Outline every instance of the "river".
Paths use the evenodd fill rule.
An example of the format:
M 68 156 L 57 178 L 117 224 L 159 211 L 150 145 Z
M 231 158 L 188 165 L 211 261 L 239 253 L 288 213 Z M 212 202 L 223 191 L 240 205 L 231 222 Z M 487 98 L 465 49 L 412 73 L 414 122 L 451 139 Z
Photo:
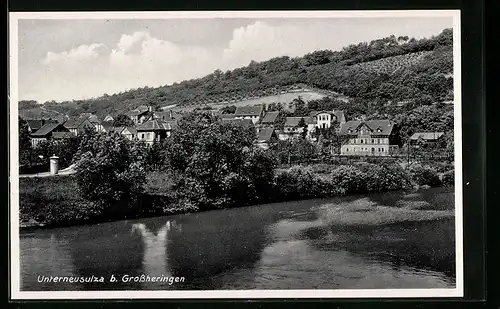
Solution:
M 345 219 L 331 211 L 351 205 L 379 205 L 398 208 L 422 205 L 434 210 L 454 211 L 454 188 L 435 188 L 411 193 L 396 192 L 358 196 L 279 203 L 191 214 L 122 221 L 75 227 L 20 232 L 21 291 L 87 290 L 238 289 L 326 289 L 451 288 L 455 287 L 455 263 L 454 222 L 453 216 L 439 220 L 384 224 L 338 224 Z M 142 275 L 184 277 L 183 282 L 169 284 L 157 282 L 108 282 L 112 275 L 118 278 Z M 44 276 L 104 277 L 104 282 L 38 282 Z M 324 220 L 326 213 L 336 220 Z M 363 217 L 362 208 L 356 215 Z

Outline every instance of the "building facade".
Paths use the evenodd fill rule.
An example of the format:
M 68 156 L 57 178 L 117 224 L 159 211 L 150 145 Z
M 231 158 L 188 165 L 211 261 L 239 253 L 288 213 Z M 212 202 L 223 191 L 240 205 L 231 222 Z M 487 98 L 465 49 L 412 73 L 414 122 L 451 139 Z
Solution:
M 348 121 L 342 125 L 340 133 L 343 137 L 345 141 L 341 148 L 341 155 L 352 156 L 389 156 L 395 153 L 398 149 L 397 138 L 394 125 L 395 124 L 388 120 L 372 120 L 368 121 Z

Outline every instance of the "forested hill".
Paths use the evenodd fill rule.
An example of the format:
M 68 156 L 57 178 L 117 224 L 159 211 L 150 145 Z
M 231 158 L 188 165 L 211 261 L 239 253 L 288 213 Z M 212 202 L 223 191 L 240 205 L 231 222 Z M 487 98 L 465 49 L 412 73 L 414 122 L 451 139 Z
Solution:
M 175 104 L 179 106 L 198 105 L 234 101 L 280 93 L 300 84 L 320 89 L 333 91 L 352 98 L 352 104 L 367 102 L 378 102 L 382 105 L 391 102 L 407 101 L 431 103 L 453 100 L 453 66 L 452 29 L 446 29 L 434 37 L 417 40 L 412 38 L 394 36 L 348 46 L 339 51 L 321 50 L 312 52 L 301 57 L 278 57 L 262 62 L 251 62 L 248 66 L 224 72 L 218 70 L 202 78 L 189 80 L 171 85 L 154 88 L 145 87 L 111 95 L 105 95 L 95 99 L 60 102 L 45 102 L 43 108 L 72 116 L 84 112 L 91 112 L 101 116 L 125 112 L 143 104 L 148 104 L 158 107 Z M 33 108 L 36 102 L 30 101 L 20 101 L 20 110 L 28 110 Z

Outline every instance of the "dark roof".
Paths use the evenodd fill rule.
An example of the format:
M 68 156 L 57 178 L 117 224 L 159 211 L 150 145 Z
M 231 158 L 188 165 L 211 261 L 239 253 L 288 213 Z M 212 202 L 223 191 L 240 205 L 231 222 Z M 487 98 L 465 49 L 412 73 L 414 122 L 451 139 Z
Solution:
M 247 128 L 250 127 L 254 127 L 254 125 L 251 119 L 222 119 L 224 123 L 230 123 L 242 125 L 242 126 Z
M 390 135 L 392 132 L 394 127 L 394 123 L 388 120 L 371 120 L 367 121 L 348 121 L 341 126 L 340 134 L 349 135 L 358 135 L 357 129 L 364 123 L 369 129 L 373 131 L 374 134 L 383 135 Z
M 286 121 L 284 125 L 284 126 L 289 127 L 295 127 L 299 125 L 301 119 L 303 118 L 306 123 L 307 124 L 311 124 L 315 123 L 314 118 L 309 116 L 306 116 L 302 117 L 286 117 Z
M 163 121 L 160 119 L 152 119 L 145 122 L 138 127 L 137 126 L 137 131 L 163 131 L 170 130 L 173 128 L 173 124 L 171 122 Z
M 427 140 L 435 140 L 439 139 L 443 134 L 444 136 L 444 132 L 416 132 L 418 133 L 414 133 L 410 138 L 410 140 L 416 140 L 420 139 Z
M 71 132 L 53 132 L 52 135 L 53 138 L 56 139 L 61 139 L 70 138 L 76 136 Z
M 254 105 L 252 106 L 241 106 L 237 107 L 235 112 L 235 116 L 258 116 L 262 113 L 263 109 L 263 105 Z
M 266 142 L 270 141 L 271 138 L 275 132 L 274 128 L 263 128 L 259 131 L 257 140 L 260 142 Z
M 113 121 L 104 121 L 101 123 L 103 127 L 106 131 L 109 131 L 113 129 Z
M 62 125 L 58 123 L 48 123 L 43 126 L 31 135 L 34 137 L 45 137 L 54 131 L 54 130 L 64 128 L 63 125 Z
M 44 123 L 42 119 L 28 119 L 30 120 L 25 120 L 32 131 L 33 132 L 34 132 L 42 127 Z
M 72 129 L 80 127 L 82 123 L 86 121 L 88 119 L 84 118 L 72 118 L 70 119 L 69 119 L 63 123 L 64 127 L 68 129 Z
M 136 127 L 130 126 L 125 128 L 132 134 L 137 134 L 137 130 Z
M 270 111 L 272 112 L 267 112 L 263 118 L 261 122 L 262 123 L 266 123 L 270 124 L 275 122 L 279 114 L 279 112 L 277 111 Z

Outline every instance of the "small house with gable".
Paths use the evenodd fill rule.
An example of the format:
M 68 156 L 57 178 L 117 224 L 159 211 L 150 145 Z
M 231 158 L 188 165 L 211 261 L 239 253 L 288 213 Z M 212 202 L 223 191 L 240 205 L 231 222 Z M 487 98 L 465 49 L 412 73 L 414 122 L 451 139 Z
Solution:
M 250 119 L 255 124 L 259 122 L 259 121 L 262 117 L 264 112 L 264 108 L 263 105 L 255 105 L 251 106 L 241 106 L 237 107 L 235 112 L 234 115 L 235 119 Z

